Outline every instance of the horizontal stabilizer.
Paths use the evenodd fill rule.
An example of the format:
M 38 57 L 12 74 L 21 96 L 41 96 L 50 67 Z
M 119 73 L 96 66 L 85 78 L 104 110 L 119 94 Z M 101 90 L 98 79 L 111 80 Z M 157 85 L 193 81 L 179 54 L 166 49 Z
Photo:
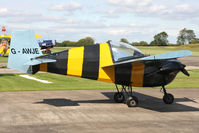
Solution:
M 179 50 L 181 51 L 177 51 L 165 53 L 157 55 L 154 55 L 146 57 L 135 59 L 130 60 L 126 61 L 119 62 L 112 65 L 102 67 L 104 68 L 106 67 L 118 65 L 130 63 L 138 61 L 154 60 L 162 60 L 173 59 L 183 57 L 192 55 L 192 52 L 188 50 Z
M 28 62 L 23 65 L 37 65 L 43 63 L 47 63 L 56 62 L 56 60 L 50 59 L 33 59 Z

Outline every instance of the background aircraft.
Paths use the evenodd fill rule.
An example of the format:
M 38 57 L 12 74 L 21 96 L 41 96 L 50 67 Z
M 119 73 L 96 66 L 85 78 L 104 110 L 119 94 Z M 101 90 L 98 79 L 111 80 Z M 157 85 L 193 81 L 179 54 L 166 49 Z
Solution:
M 5 26 L 3 26 L 2 29 L 3 34 L 1 35 L 0 36 L 0 56 L 4 56 L 4 55 L 9 53 L 9 46 L 11 35 L 7 35 L 5 34 L 6 30 Z
M 73 48 L 64 51 L 43 56 L 34 35 L 34 31 L 14 31 L 12 34 L 11 47 L 9 55 L 8 63 L 8 67 L 14 69 L 27 73 L 32 74 L 42 71 L 78 77 L 102 81 L 113 83 L 116 85 L 117 92 L 114 96 L 114 101 L 120 103 L 126 101 L 127 105 L 131 107 L 137 106 L 139 100 L 133 94 L 132 90 L 132 86 L 139 87 L 152 87 L 161 86 L 164 93 L 163 99 L 164 103 L 169 104 L 173 103 L 174 99 L 173 95 L 166 92 L 165 85 L 166 85 L 173 81 L 173 80 L 180 71 L 189 77 L 189 73 L 185 69 L 185 65 L 179 62 L 177 58 L 191 55 L 193 53 L 191 51 L 185 50 L 173 52 L 157 55 L 152 56 L 148 56 L 144 55 L 141 51 L 134 47 L 130 45 L 122 43 L 115 43 L 111 42 L 81 47 Z M 122 86 L 122 88 L 118 88 L 118 84 Z
M 50 49 L 54 47 L 56 44 L 56 40 L 52 41 L 54 40 L 44 40 L 42 41 L 38 41 L 39 45 L 42 50 L 44 54 L 51 54 L 51 50 Z

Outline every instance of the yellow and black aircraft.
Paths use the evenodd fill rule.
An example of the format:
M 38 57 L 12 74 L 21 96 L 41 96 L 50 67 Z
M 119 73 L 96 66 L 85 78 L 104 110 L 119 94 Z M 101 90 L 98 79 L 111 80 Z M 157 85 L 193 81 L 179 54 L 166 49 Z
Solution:
M 12 33 L 12 37 L 8 62 L 8 67 L 14 69 L 30 74 L 34 74 L 41 71 L 84 78 L 96 80 L 113 83 L 116 85 L 117 91 L 114 96 L 114 101 L 120 103 L 126 101 L 127 105 L 131 107 L 137 106 L 138 102 L 137 97 L 133 96 L 132 90 L 132 86 L 137 87 L 152 87 L 161 86 L 164 92 L 163 101 L 167 104 L 173 103 L 174 99 L 173 95 L 166 92 L 166 90 L 164 86 L 168 84 L 173 81 L 173 80 L 180 71 L 189 77 L 189 73 L 185 69 L 185 65 L 179 62 L 177 58 L 191 55 L 193 53 L 187 50 L 177 51 L 158 55 L 150 56 L 144 55 L 141 51 L 134 47 L 130 45 L 122 43 L 115 43 L 111 42 L 92 45 L 74 48 L 69 49 L 64 51 L 43 56 L 38 45 L 36 40 L 34 36 L 34 32 L 28 30 L 26 31 L 15 31 Z M 122 86 L 122 89 L 118 88 L 118 84 Z

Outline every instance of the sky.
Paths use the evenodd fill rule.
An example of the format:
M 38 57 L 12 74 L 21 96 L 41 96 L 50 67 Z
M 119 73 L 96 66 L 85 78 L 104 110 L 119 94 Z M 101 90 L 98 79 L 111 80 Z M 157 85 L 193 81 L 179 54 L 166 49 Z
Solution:
M 153 36 L 163 31 L 167 32 L 169 36 L 169 43 L 176 43 L 176 39 L 181 29 L 185 28 L 194 30 L 197 36 L 199 36 L 199 2 L 196 0 L 0 0 L 0 26 L 6 26 L 8 35 L 14 30 L 33 29 L 35 33 L 43 35 L 42 39 L 55 39 L 60 42 L 66 40 L 76 41 L 82 38 L 90 36 L 94 39 L 96 43 L 101 43 L 109 40 L 118 41 L 122 38 L 126 38 L 130 42 L 141 41 L 143 40 L 149 43 L 153 40 Z

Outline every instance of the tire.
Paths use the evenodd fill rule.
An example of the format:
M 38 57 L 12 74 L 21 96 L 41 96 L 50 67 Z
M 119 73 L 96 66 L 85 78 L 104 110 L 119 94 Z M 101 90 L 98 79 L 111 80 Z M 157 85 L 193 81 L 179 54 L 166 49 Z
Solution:
M 138 98 L 134 96 L 132 96 L 133 97 L 129 97 L 127 100 L 127 103 L 128 107 L 137 107 L 138 103 Z
M 114 101 L 117 103 L 123 103 L 125 101 L 125 97 L 123 93 L 122 92 L 118 92 L 114 94 Z
M 169 94 L 165 94 L 163 97 L 163 100 L 165 104 L 172 104 L 174 100 L 174 96 L 173 95 L 168 93 Z

